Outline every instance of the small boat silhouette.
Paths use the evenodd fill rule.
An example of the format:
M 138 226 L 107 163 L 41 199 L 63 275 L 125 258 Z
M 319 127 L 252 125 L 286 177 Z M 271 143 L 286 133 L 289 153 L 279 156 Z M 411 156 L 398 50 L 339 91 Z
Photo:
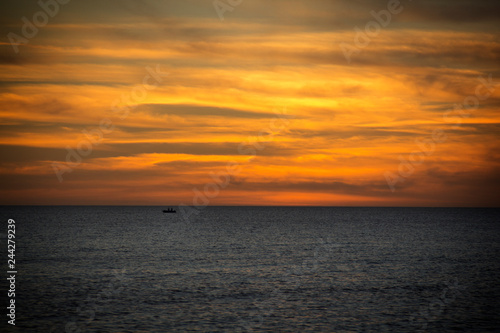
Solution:
M 165 210 L 163 210 L 163 213 L 176 213 L 176 209 L 175 211 L 173 208 L 169 208 Z

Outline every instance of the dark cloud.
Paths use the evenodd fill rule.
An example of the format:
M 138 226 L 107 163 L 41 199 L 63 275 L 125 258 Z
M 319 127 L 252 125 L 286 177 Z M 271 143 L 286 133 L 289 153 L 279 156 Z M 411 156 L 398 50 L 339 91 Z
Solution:
M 15 65 L 19 66 L 24 65 L 30 62 L 27 58 L 23 56 L 19 56 L 5 52 L 1 52 L 3 53 L 0 53 L 0 65 Z M 4 82 L 0 83 L 4 85 Z M 4 45 L 2 48 L 5 47 Z
M 285 181 L 259 182 L 247 182 L 240 179 L 238 187 L 247 191 L 267 191 L 290 192 L 328 193 L 333 194 L 364 195 L 371 196 L 371 195 L 382 196 L 393 196 L 391 192 L 387 190 L 388 188 L 386 183 L 382 181 L 361 183 L 356 184 L 339 181 L 333 181 L 325 180 L 320 182 L 316 181 L 299 181 L 295 182 L 292 180 Z
M 500 123 L 463 123 L 457 128 L 446 129 L 446 133 L 451 133 L 449 134 L 460 136 L 464 135 L 489 136 L 495 136 L 500 140 Z
M 0 110 L 8 111 L 11 110 L 21 110 L 29 112 L 35 110 L 40 113 L 43 113 L 51 115 L 57 115 L 67 113 L 74 110 L 73 106 L 62 100 L 58 98 L 52 97 L 43 97 L 37 100 L 15 100 L 11 101 L 7 104 L 0 106 Z
M 433 188 L 439 188 L 441 193 L 435 193 L 436 199 L 441 197 L 441 201 L 450 204 L 459 204 L 467 206 L 485 206 L 500 207 L 500 196 L 498 196 L 498 190 L 500 187 L 500 166 L 498 166 L 486 169 L 482 168 L 476 168 L 475 170 L 459 171 L 448 171 L 438 166 L 427 169 L 428 181 L 435 184 Z M 445 196 L 441 195 L 445 192 Z M 438 184 L 441 186 L 436 186 Z
M 52 148 L 38 147 L 14 145 L 7 145 L 0 145 L 0 155 L 2 158 L 0 165 L 9 165 L 13 163 L 23 165 L 25 165 L 39 161 L 57 161 L 64 162 L 68 153 L 67 149 L 61 148 Z M 91 156 L 93 158 L 114 157 L 122 155 L 118 152 L 99 150 L 94 149 Z
M 456 23 L 492 21 L 497 23 L 500 18 L 500 2 L 493 0 L 484 0 L 480 1 L 472 0 L 437 0 L 424 0 L 422 1 L 414 2 L 409 7 L 411 11 L 411 16 L 416 19 L 422 20 L 426 22 L 433 21 L 447 21 Z
M 164 114 L 172 115 L 187 116 L 191 115 L 200 116 L 219 116 L 223 117 L 246 118 L 258 119 L 259 118 L 274 118 L 278 117 L 277 114 L 272 113 L 247 111 L 229 108 L 215 107 L 191 105 L 155 104 L 142 104 L 137 107 L 137 111 L 146 112 L 157 115 L 166 115 Z M 280 115 L 281 118 L 289 118 L 286 116 Z
M 240 154 L 238 150 L 240 142 L 202 143 L 181 142 L 179 143 L 128 143 L 108 144 L 101 146 L 94 145 L 92 153 L 83 159 L 91 160 L 90 159 L 126 156 L 135 156 L 141 154 L 183 154 L 204 156 L 216 155 L 225 156 L 254 156 L 250 151 L 246 152 L 247 155 Z M 0 165 L 5 164 L 17 163 L 26 164 L 38 161 L 55 161 L 64 162 L 68 154 L 68 150 L 61 148 L 49 148 L 28 146 L 12 145 L 6 145 L 4 144 L 0 146 L 0 155 L 2 158 Z M 277 143 L 266 143 L 263 150 L 258 151 L 258 156 L 289 156 L 297 153 L 296 149 Z M 160 163 L 157 165 L 173 165 L 168 163 Z
M 406 137 L 417 136 L 422 133 L 425 129 L 417 130 L 414 126 L 400 127 L 402 126 L 394 127 L 347 127 L 337 128 L 330 130 L 316 130 L 294 129 L 290 130 L 287 134 L 297 138 L 314 138 L 337 139 L 348 139 L 356 137 L 373 139 L 374 138 L 399 137 Z
M 71 86 L 81 86 L 85 85 L 92 86 L 103 86 L 107 87 L 114 86 L 121 86 L 124 84 L 120 82 L 104 81 L 75 81 L 75 79 L 68 79 L 67 81 L 55 80 L 34 81 L 24 80 L 5 80 L 0 83 L 0 87 L 4 87 L 6 88 L 15 86 L 36 85 L 50 85 Z
M 239 142 L 202 143 L 181 142 L 179 143 L 127 143 L 110 145 L 109 148 L 114 151 L 129 155 L 158 153 L 159 154 L 179 154 L 202 155 L 219 155 L 234 156 L 239 155 L 246 156 L 239 153 L 238 148 L 241 143 Z M 263 150 L 257 152 L 259 156 L 288 156 L 297 153 L 292 147 L 277 143 L 266 143 Z M 251 156 L 251 151 L 247 153 Z

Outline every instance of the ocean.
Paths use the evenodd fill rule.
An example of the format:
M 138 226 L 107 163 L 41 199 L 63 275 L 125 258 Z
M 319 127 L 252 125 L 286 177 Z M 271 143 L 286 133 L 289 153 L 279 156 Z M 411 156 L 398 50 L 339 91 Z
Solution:
M 56 206 L 30 207 L 0 207 L 3 226 L 1 231 L 2 277 L 0 287 L 2 298 L 1 332 L 499 332 L 500 326 L 500 210 L 473 208 L 371 208 L 349 207 L 207 207 L 189 221 L 180 214 L 164 214 L 161 207 Z M 15 297 L 7 296 L 10 287 L 7 245 L 9 219 L 15 220 Z M 9 306 L 11 299 L 15 299 L 15 326 L 8 323 Z

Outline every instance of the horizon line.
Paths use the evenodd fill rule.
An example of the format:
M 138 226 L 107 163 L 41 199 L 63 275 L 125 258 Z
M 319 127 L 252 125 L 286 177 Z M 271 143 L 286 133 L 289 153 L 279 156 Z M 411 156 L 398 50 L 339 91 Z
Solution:
M 494 208 L 498 209 L 500 206 L 375 206 L 353 205 L 276 205 L 209 205 L 198 209 L 203 209 L 211 207 L 217 208 L 218 207 L 241 207 L 276 208 L 280 207 L 289 208 Z M 4 204 L 0 204 L 0 207 L 179 207 L 179 204 L 152 205 L 130 204 L 10 204 L 12 205 Z M 199 206 L 190 206 L 184 205 L 187 207 L 201 207 Z

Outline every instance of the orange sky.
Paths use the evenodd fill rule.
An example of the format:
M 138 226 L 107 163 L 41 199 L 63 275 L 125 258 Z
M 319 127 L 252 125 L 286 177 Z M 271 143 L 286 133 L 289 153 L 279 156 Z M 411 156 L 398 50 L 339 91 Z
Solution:
M 231 8 L 222 0 L 217 10 L 211 0 L 153 0 L 73 1 L 48 8 L 49 16 L 34 2 L 24 1 L 1 3 L 0 110 L 1 127 L 0 204 L 101 204 L 174 205 L 178 204 L 247 205 L 475 206 L 499 206 L 500 170 L 500 4 L 496 1 L 392 1 L 246 0 Z M 40 25 L 36 34 L 25 25 L 35 17 Z M 238 172 L 227 172 L 228 163 L 238 168 Z M 219 184 L 212 176 L 219 173 Z

